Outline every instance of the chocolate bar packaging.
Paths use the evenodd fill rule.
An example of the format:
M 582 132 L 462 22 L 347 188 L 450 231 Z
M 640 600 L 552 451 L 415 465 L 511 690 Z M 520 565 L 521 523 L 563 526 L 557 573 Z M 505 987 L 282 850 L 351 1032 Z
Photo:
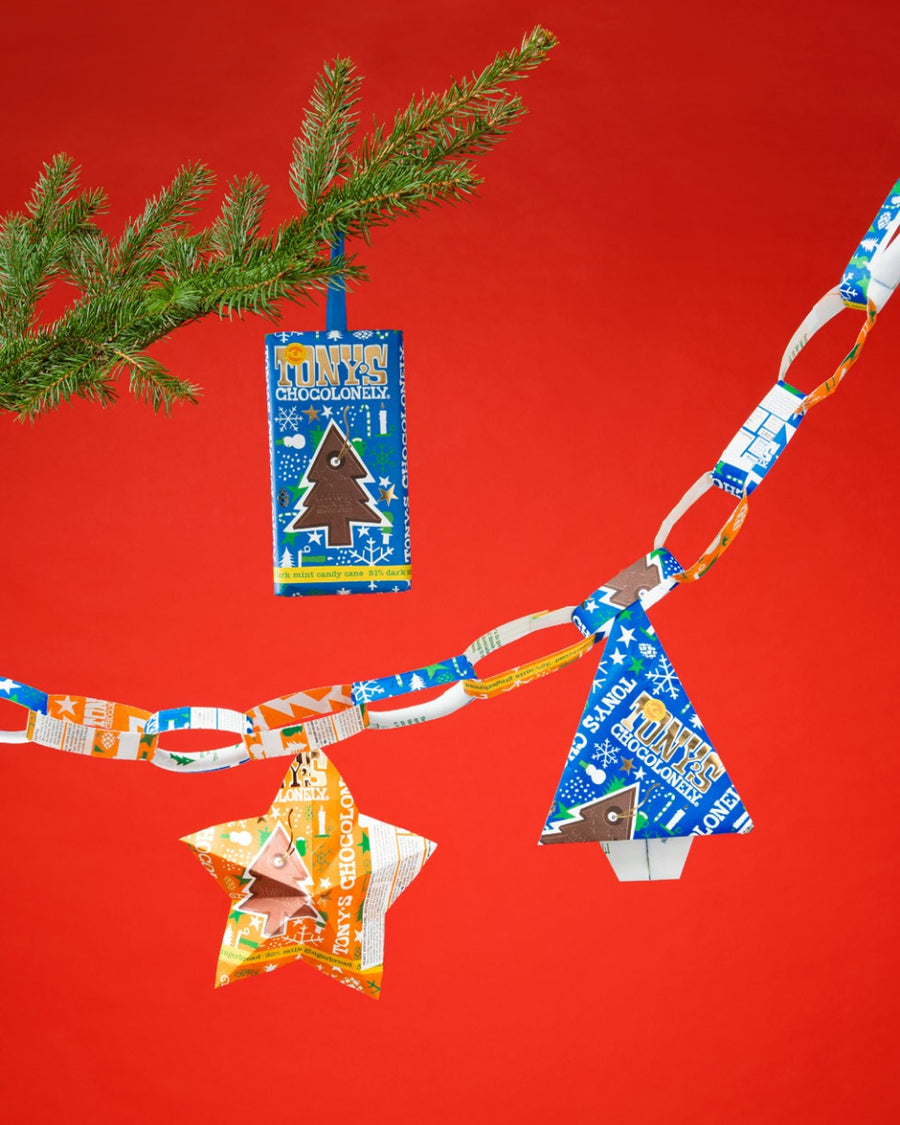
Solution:
M 402 332 L 395 330 L 348 330 L 329 319 L 327 331 L 283 332 L 266 335 L 266 355 L 272 491 L 275 593 L 282 596 L 403 591 L 409 589 L 411 580 L 403 348 Z

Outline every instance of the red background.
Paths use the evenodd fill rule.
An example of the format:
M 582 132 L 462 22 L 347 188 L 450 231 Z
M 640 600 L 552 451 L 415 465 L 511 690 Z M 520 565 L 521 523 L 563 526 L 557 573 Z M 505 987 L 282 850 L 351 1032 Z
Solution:
M 42 160 L 64 149 L 111 195 L 113 231 L 184 162 L 203 158 L 224 179 L 253 169 L 271 184 L 271 223 L 292 213 L 287 161 L 311 82 L 323 60 L 345 53 L 367 77 L 364 122 L 483 64 L 543 21 L 563 42 L 522 91 L 532 112 L 481 166 L 487 181 L 476 203 L 397 223 L 361 253 L 372 280 L 350 302 L 351 327 L 403 327 L 407 343 L 414 591 L 400 596 L 286 600 L 272 597 L 262 321 L 199 324 L 157 347 L 156 355 L 206 388 L 201 404 L 164 418 L 126 398 L 108 413 L 82 402 L 28 425 L 0 418 L 2 677 L 152 708 L 193 703 L 243 708 L 287 690 L 396 672 L 456 653 L 486 629 L 524 613 L 575 602 L 649 548 L 660 519 L 717 454 L 773 381 L 783 346 L 808 307 L 833 283 L 900 169 L 900 7 L 870 3 L 534 3 L 521 0 L 312 4 L 220 1 L 74 5 L 53 1 L 4 12 L 0 99 L 4 109 L 0 211 L 22 207 Z M 841 394 L 815 412 L 755 503 L 739 543 L 706 580 L 667 599 L 653 614 L 662 638 L 758 827 L 752 835 L 697 842 L 680 883 L 620 886 L 596 847 L 535 847 L 593 673 L 589 660 L 524 689 L 423 728 L 364 734 L 334 755 L 363 810 L 437 839 L 437 855 L 389 915 L 384 998 L 374 1004 L 298 965 L 222 990 L 211 988 L 227 901 L 178 839 L 206 825 L 266 810 L 283 772 L 277 761 L 195 778 L 25 746 L 2 746 L 3 1104 L 8 1121 L 220 1121 L 231 1115 L 405 1123 L 627 1119 L 640 1122 L 866 1122 L 890 1118 L 895 1095 L 898 932 L 894 525 L 900 310 L 889 307 Z M 848 313 L 799 363 L 792 379 L 808 390 L 836 364 L 863 318 Z M 681 554 L 696 555 L 724 513 L 714 504 Z M 287 328 L 320 327 L 322 308 L 287 311 Z M 532 654 L 575 638 L 544 633 Z M 5 704 L 0 726 L 20 726 L 21 711 Z

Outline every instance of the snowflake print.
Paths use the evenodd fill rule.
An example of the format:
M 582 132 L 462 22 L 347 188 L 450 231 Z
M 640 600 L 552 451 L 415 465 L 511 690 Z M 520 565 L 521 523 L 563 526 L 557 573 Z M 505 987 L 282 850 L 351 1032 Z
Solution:
M 376 566 L 388 560 L 393 552 L 393 548 L 389 546 L 376 547 L 374 541 L 369 540 L 358 550 L 354 548 L 350 557 L 352 562 L 356 562 L 368 566 Z
M 655 657 L 657 651 L 655 647 L 648 643 L 644 642 L 639 645 L 639 651 L 641 655 L 649 659 Z
M 605 739 L 602 745 L 592 754 L 592 758 L 599 760 L 604 767 L 608 767 L 617 757 L 617 753 L 608 739 Z
M 856 288 L 855 278 L 850 274 L 845 274 L 840 285 L 840 291 L 844 297 L 851 297 L 854 295 Z
M 648 677 L 655 685 L 658 691 L 668 693 L 671 699 L 676 700 L 679 694 L 679 686 L 677 677 L 673 667 L 665 655 L 661 655 L 655 670 L 648 673 Z
M 355 701 L 366 703 L 370 702 L 378 696 L 384 694 L 384 687 L 376 680 L 356 682 L 353 686 L 352 695 Z
M 296 408 L 292 406 L 289 408 L 281 407 L 278 412 L 276 418 L 276 423 L 280 429 L 286 429 L 295 432 L 299 429 L 300 422 Z

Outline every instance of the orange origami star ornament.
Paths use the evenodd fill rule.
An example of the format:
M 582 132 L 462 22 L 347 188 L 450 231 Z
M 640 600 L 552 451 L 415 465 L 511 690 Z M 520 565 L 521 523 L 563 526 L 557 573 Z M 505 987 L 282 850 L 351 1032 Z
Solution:
M 420 871 L 436 847 L 431 841 L 360 813 L 343 779 L 321 749 L 309 749 L 293 760 L 269 810 L 262 816 L 216 825 L 183 838 L 202 864 L 230 896 L 232 903 L 215 972 L 217 986 L 268 971 L 295 960 L 304 960 L 339 981 L 374 998 L 380 994 L 383 965 L 384 919 L 387 909 Z

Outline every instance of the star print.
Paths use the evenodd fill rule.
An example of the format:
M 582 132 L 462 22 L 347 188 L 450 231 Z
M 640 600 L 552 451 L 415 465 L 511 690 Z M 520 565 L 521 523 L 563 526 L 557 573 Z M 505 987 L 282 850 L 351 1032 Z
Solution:
M 633 759 L 623 758 L 620 768 L 621 771 L 630 774 L 633 768 Z
M 640 767 L 634 772 L 634 777 L 636 780 L 640 780 L 644 778 L 646 774 L 642 767 Z
M 1 690 L 7 693 L 11 692 L 13 688 L 17 687 L 18 683 L 12 679 L 6 678 L 0 682 L 0 690 Z
M 75 712 L 75 706 L 71 697 L 67 695 L 64 699 L 59 700 L 55 700 L 53 705 L 56 711 L 57 716 L 70 715 L 74 718 Z
M 293 786 L 293 771 L 289 769 L 267 813 L 257 817 L 220 824 L 183 838 L 230 897 L 228 919 L 216 970 L 217 985 L 262 973 L 299 959 L 319 969 L 324 963 L 339 970 L 342 981 L 372 997 L 378 996 L 383 969 L 380 952 L 386 910 L 402 890 L 417 876 L 435 848 L 429 840 L 361 814 L 334 765 L 319 750 L 305 752 L 315 754 L 315 768 L 324 778 L 314 802 Z M 317 819 L 312 813 L 323 806 L 328 812 L 329 834 L 316 836 Z M 348 924 L 359 926 L 356 945 L 347 947 Z M 260 845 L 260 821 L 268 828 L 268 838 Z M 376 892 L 386 886 L 393 888 L 387 900 Z M 340 882 L 340 895 L 332 899 L 329 891 Z M 361 946 L 367 948 L 367 962 L 362 961 Z
M 640 672 L 643 667 L 643 662 L 640 658 L 634 657 L 630 663 L 629 670 L 632 672 Z
M 393 485 L 388 488 L 380 490 L 380 499 L 384 501 L 388 505 L 396 498 Z
M 330 418 L 332 414 L 332 409 L 328 406 L 324 407 L 322 412 L 324 416 Z
M 585 609 L 589 611 L 593 611 L 597 609 L 597 605 L 596 601 L 592 597 L 584 603 Z
M 311 543 L 320 544 L 322 539 L 322 534 L 320 531 L 316 531 L 309 534 L 308 542 Z
M 385 488 L 390 487 L 391 483 L 390 478 L 386 477 L 379 477 L 379 483 L 380 487 Z
M 630 629 L 622 628 L 620 632 L 620 640 L 628 647 L 634 638 L 634 630 Z
M 625 661 L 625 656 L 616 649 L 610 656 L 610 658 L 615 665 L 620 665 Z
M 318 410 L 313 406 L 311 406 L 307 409 L 300 412 L 305 414 L 310 422 L 318 419 L 320 415 Z

